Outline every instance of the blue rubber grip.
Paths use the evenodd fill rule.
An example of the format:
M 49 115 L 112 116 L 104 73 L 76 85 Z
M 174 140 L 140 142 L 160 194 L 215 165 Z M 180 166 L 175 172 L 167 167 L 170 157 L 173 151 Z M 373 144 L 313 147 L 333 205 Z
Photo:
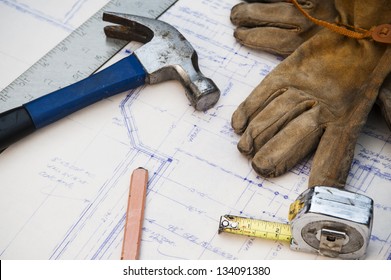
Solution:
M 76 83 L 41 97 L 23 105 L 29 113 L 34 124 L 37 129 L 54 122 L 76 111 L 92 104 L 98 101 L 111 96 L 128 90 L 133 89 L 145 84 L 146 73 L 142 65 L 134 55 L 130 55 L 107 68 L 87 78 Z

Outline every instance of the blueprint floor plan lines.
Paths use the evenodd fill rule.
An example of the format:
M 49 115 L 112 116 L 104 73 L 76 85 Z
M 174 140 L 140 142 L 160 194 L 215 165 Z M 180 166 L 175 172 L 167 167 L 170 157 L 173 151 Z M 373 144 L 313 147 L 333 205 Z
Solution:
M 286 223 L 290 204 L 306 189 L 312 161 L 311 155 L 284 175 L 277 178 L 262 178 L 253 171 L 250 159 L 240 154 L 236 147 L 239 139 L 231 127 L 231 116 L 236 108 L 262 79 L 281 61 L 280 57 L 249 49 L 237 43 L 232 35 L 234 28 L 229 19 L 231 9 L 240 0 L 180 0 L 159 18 L 176 27 L 197 50 L 201 72 L 215 82 L 221 90 L 221 97 L 215 107 L 205 112 L 197 112 L 189 103 L 181 84 L 175 80 L 146 86 L 105 99 L 49 126 L 18 142 L 0 154 L 0 259 L 120 259 L 131 172 L 141 166 L 149 170 L 149 177 L 140 255 L 140 259 L 173 260 L 221 259 L 225 260 L 246 259 L 326 259 L 320 256 L 292 251 L 287 243 L 222 233 L 218 234 L 220 216 L 230 214 Z M 391 259 L 391 134 L 379 113 L 373 112 L 356 145 L 355 155 L 346 189 L 374 198 L 375 215 L 371 239 L 368 249 L 367 259 Z M 25 10 L 40 11 L 48 18 L 63 19 L 65 24 L 73 26 L 72 22 L 78 20 L 79 12 L 95 1 L 64 0 L 62 12 L 45 10 L 43 1 L 37 0 L 21 1 L 0 1 L 0 12 L 10 11 L 30 22 L 32 16 Z M 7 57 L 9 62 L 19 60 L 24 65 L 32 64 L 35 58 L 19 56 L 11 58 L 10 46 L 0 46 L 0 57 Z M 128 55 L 137 45 L 130 45 L 115 57 Z M 41 21 L 37 26 L 48 25 L 52 28 L 50 21 Z M 5 66 L 0 65 L 1 74 L 7 71 Z M 93 10 L 99 10 L 104 1 Z M 0 36 L 5 32 L 0 26 Z M 21 73 L 20 67 L 14 74 Z M 24 6 L 18 10 L 15 5 Z
M 89 0 L 67 1 L 63 2 L 65 3 L 60 3 L 61 7 L 60 8 L 56 5 L 48 5 L 43 1 L 20 0 L 16 1 L 10 0 L 1 0 L 0 4 L 12 10 L 22 13 L 26 16 L 34 18 L 39 21 L 43 21 L 50 25 L 56 26 L 69 32 L 75 29 L 76 25 L 72 24 L 72 20 L 76 17 L 82 8 L 83 10 L 83 6 L 88 5 Z M 103 0 L 99 0 L 103 4 L 108 1 Z
M 4 66 L 0 70 L 1 81 L 0 82 L 0 89 L 3 89 L 63 39 L 104 5 L 109 1 L 107 0 L 70 0 L 57 2 L 53 1 L 33 0 L 0 0 L 0 32 L 3 37 L 0 47 L 0 58 Z M 7 43 L 3 43 L 6 39 Z

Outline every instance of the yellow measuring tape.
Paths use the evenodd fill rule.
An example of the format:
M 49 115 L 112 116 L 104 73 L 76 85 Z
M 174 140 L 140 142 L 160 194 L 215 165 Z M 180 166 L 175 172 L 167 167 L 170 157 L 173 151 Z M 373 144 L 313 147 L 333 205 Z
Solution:
M 288 217 L 289 223 L 280 223 L 254 219 L 246 217 L 235 216 L 229 214 L 220 217 L 219 229 L 219 233 L 224 232 L 235 234 L 289 242 L 290 248 L 295 251 L 300 251 L 319 254 L 330 257 L 337 257 L 345 259 L 359 259 L 364 257 L 371 235 L 373 211 L 373 200 L 363 195 L 331 187 L 323 186 L 316 186 L 305 191 L 290 205 Z
M 292 238 L 291 228 L 291 224 L 286 224 L 255 219 L 231 215 L 225 215 L 220 217 L 219 233 L 224 232 L 268 239 L 282 241 L 286 241 L 290 242 Z M 298 212 L 303 208 L 304 204 L 301 200 L 295 200 L 290 206 L 288 218 L 290 221 L 295 218 Z
M 262 238 L 275 240 L 282 241 L 286 241 L 290 242 L 292 237 L 290 224 L 284 224 L 280 223 L 254 219 L 237 216 L 229 215 L 225 215 L 220 217 L 219 233 L 224 232 L 236 234 Z

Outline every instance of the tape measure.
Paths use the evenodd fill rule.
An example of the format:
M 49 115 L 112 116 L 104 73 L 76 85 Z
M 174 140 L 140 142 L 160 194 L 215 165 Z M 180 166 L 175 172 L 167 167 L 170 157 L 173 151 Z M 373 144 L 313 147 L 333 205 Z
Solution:
M 323 186 L 317 186 L 304 191 L 291 205 L 289 211 L 289 224 L 278 223 L 230 215 L 221 216 L 219 224 L 219 233 L 223 232 L 289 242 L 291 249 L 301 251 L 319 254 L 330 257 L 337 257 L 347 259 L 359 259 L 364 258 L 371 234 L 373 217 L 373 200 L 366 196 L 335 188 Z
M 27 70 L 3 90 L 0 93 L 0 112 L 19 106 L 39 97 L 81 80 L 92 74 L 111 58 L 128 43 L 121 40 L 107 39 L 103 31 L 103 27 L 108 23 L 102 22 L 102 16 L 104 11 L 127 13 L 155 18 L 159 17 L 163 13 L 178 0 L 151 0 L 147 1 L 137 0 L 115 0 L 109 2 L 79 27 Z
M 292 237 L 290 224 L 284 224 L 280 223 L 254 219 L 237 216 L 229 215 L 225 215 L 220 217 L 219 229 L 219 233 L 224 232 L 261 238 L 281 241 L 285 241 L 290 242 Z
M 280 241 L 284 241 L 291 242 L 292 238 L 291 226 L 290 224 L 286 224 L 255 219 L 231 215 L 225 215 L 220 217 L 219 233 L 224 232 L 261 238 Z M 289 221 L 293 220 L 299 212 L 304 206 L 303 202 L 299 200 L 295 200 L 290 206 L 288 217 Z

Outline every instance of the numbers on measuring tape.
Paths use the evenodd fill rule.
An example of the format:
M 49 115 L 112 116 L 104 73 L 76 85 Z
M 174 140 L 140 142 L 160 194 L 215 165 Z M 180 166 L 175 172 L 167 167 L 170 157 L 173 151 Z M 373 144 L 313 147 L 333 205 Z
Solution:
M 236 234 L 262 238 L 269 239 L 273 240 L 286 241 L 290 242 L 292 236 L 291 229 L 289 224 L 285 224 L 254 219 L 230 215 L 225 215 L 220 217 L 219 233 L 224 232 Z

